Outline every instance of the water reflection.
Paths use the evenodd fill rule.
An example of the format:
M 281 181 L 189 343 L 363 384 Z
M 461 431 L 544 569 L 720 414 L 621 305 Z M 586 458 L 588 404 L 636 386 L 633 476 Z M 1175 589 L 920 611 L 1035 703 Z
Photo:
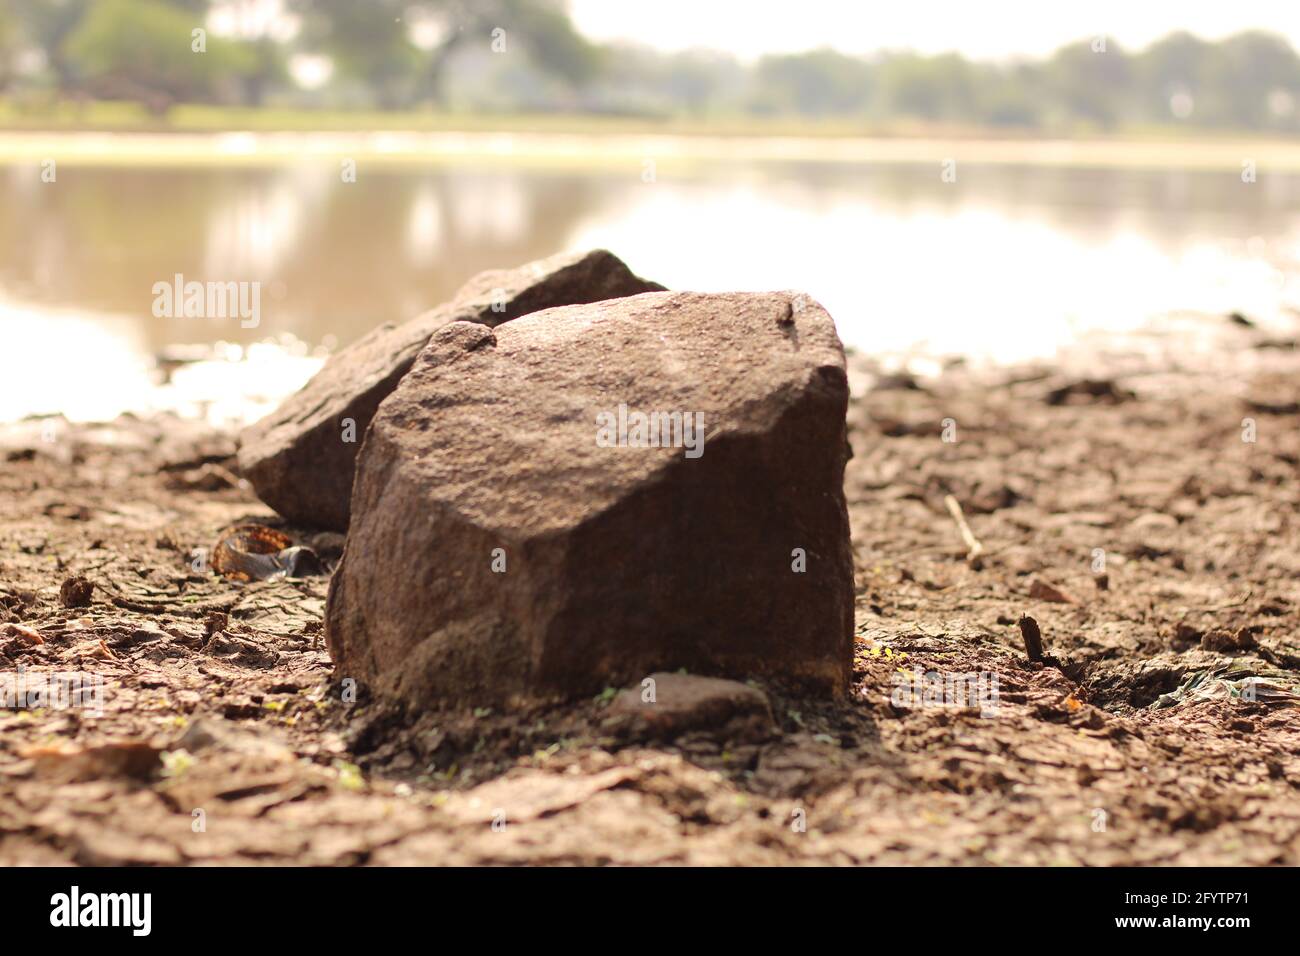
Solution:
M 12 167 L 0 185 L 0 296 L 26 304 L 81 309 L 133 318 L 149 350 L 172 343 L 229 340 L 248 343 L 265 334 L 290 332 L 313 344 L 330 335 L 347 342 L 380 322 L 403 319 L 444 299 L 473 272 L 544 256 L 567 246 L 571 228 L 584 211 L 600 205 L 599 187 L 580 175 L 540 179 L 520 173 L 457 171 L 416 175 L 388 172 L 361 173 L 356 183 L 342 183 L 336 168 L 322 179 L 320 168 L 197 170 L 62 169 L 55 184 L 34 183 L 26 168 Z M 180 273 L 189 281 L 261 281 L 265 295 L 263 325 L 255 330 L 203 319 L 154 319 L 151 313 L 153 284 Z
M 945 184 L 932 164 L 716 163 L 658 172 L 657 182 L 643 182 L 639 162 L 600 171 L 519 167 L 359 169 L 355 183 L 344 182 L 334 158 L 285 167 L 153 169 L 66 167 L 47 185 L 31 165 L 0 169 L 0 317 L 11 352 L 33 394 L 54 381 L 81 381 L 90 370 L 137 382 L 141 364 L 171 344 L 224 341 L 246 345 L 270 336 L 290 335 L 310 345 L 350 341 L 380 322 L 404 319 L 443 300 L 472 273 L 575 248 L 608 245 L 641 273 L 673 287 L 705 290 L 795 288 L 808 291 L 831 309 L 845 341 L 863 348 L 987 354 L 1006 359 L 1052 354 L 1086 330 L 1131 328 L 1156 315 L 1178 310 L 1241 311 L 1260 319 L 1284 319 L 1300 293 L 1287 279 L 1296 270 L 1300 185 L 1295 177 L 1265 174 L 1249 185 L 1234 173 L 962 165 L 956 182 Z M 178 274 L 201 281 L 259 281 L 263 289 L 262 324 L 250 330 L 231 320 L 153 318 L 151 289 Z M 7 384 L 4 417 L 20 405 Z M 85 412 L 69 390 L 58 402 Z
M 278 274 L 300 241 L 304 218 L 309 208 L 309 201 L 318 197 L 302 196 L 313 177 L 298 178 L 282 172 L 269 181 L 244 190 L 216 208 L 207 217 L 203 248 L 203 276 L 227 277 L 240 281 L 249 276 Z

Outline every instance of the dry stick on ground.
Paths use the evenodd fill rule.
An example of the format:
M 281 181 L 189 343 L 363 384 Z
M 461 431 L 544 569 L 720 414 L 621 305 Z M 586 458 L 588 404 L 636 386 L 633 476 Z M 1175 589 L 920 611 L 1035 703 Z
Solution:
M 1068 670 L 1065 664 L 1054 656 L 1045 653 L 1045 647 L 1039 626 L 1035 619 L 1027 615 L 1022 614 L 1018 621 L 1028 660 L 1032 663 L 1039 663 L 1056 668 L 1072 680 L 1078 681 L 1078 673 Z
M 1028 659 L 1033 662 L 1044 660 L 1043 646 L 1040 629 L 1035 619 L 1026 615 L 1022 615 L 1018 622 Z
M 945 496 L 944 501 L 948 511 L 957 524 L 964 542 L 968 549 L 966 560 L 971 567 L 976 569 L 980 567 L 983 550 L 983 545 L 976 539 L 965 518 L 960 504 L 955 497 L 950 494 Z

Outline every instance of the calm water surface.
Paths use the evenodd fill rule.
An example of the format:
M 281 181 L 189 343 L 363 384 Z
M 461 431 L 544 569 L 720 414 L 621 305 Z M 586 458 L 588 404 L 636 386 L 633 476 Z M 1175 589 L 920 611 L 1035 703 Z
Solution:
M 442 301 L 473 273 L 573 249 L 608 246 L 643 275 L 680 290 L 800 289 L 828 307 L 847 345 L 887 353 L 961 354 L 1007 360 L 1053 355 L 1085 331 L 1130 329 L 1171 311 L 1242 312 L 1265 321 L 1289 322 L 1300 288 L 1291 278 L 1300 255 L 1300 179 L 1276 174 L 1246 185 L 1237 174 L 963 165 L 955 183 L 945 183 L 931 164 L 717 163 L 643 182 L 641 165 L 602 171 L 509 167 L 360 170 L 356 183 L 342 183 L 336 161 L 271 168 L 60 168 L 54 184 L 29 165 L 0 166 L 0 325 L 7 361 L 0 420 L 36 412 L 96 419 L 160 403 L 153 357 L 180 343 L 230 343 L 222 354 L 245 360 L 220 373 L 188 369 L 190 396 L 260 395 L 264 405 L 311 373 L 321 351 L 349 342 L 380 322 L 405 319 Z M 153 286 L 180 273 L 186 280 L 261 283 L 261 324 L 246 330 L 237 319 L 155 318 Z

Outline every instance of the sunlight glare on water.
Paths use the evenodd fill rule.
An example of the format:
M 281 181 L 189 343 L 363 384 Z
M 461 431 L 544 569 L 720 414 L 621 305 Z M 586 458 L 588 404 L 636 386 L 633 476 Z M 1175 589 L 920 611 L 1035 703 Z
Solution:
M 165 381 L 130 318 L 65 314 L 49 310 L 33 310 L 0 300 L 0 328 L 4 331 L 6 354 L 5 384 L 0 393 L 0 421 L 14 421 L 31 415 L 62 416 L 70 421 L 105 421 L 127 412 L 144 415 L 165 410 L 218 425 L 241 425 L 268 413 L 286 395 L 300 387 L 320 368 L 323 358 L 306 354 L 305 346 L 263 341 L 247 346 L 218 342 L 204 359 L 179 365 Z
M 613 221 L 595 224 L 580 232 L 574 247 L 608 246 L 636 263 L 660 261 L 672 287 L 714 291 L 784 287 L 810 290 L 834 317 L 844 343 L 866 350 L 972 356 L 1007 362 L 1052 356 L 1086 330 L 1131 331 L 1158 314 L 1183 310 L 1217 313 L 1242 310 L 1267 320 L 1276 316 L 1283 273 L 1271 265 L 1234 255 L 1223 243 L 1203 238 L 1171 251 L 1148 235 L 1121 229 L 1103 237 L 1083 237 L 1036 218 L 1012 214 L 994 205 L 900 213 L 868 201 L 845 201 L 824 209 L 800 208 L 746 186 L 725 193 L 657 196 L 632 205 Z M 680 231 L 686 220 L 707 224 L 666 256 L 657 237 Z

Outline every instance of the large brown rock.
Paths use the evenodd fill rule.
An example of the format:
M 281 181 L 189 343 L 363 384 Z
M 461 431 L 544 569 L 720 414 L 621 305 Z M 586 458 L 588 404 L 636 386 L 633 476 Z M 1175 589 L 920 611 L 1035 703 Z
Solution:
M 664 289 L 659 284 L 639 279 L 616 257 L 603 249 L 585 253 L 559 255 L 513 269 L 484 271 L 464 285 L 450 302 L 401 325 L 385 324 L 331 357 L 316 376 L 271 414 L 242 432 L 238 463 L 261 500 L 298 525 L 346 531 L 356 453 L 379 402 L 392 392 L 435 330 L 453 321 L 468 321 L 493 326 L 529 313 L 561 305 L 586 303 Z
M 682 666 L 700 674 L 768 677 L 835 693 L 845 688 L 851 668 L 853 579 L 843 480 L 848 389 L 842 348 L 827 312 L 803 295 L 656 293 L 537 313 L 496 328 L 459 322 L 438 330 L 394 393 L 381 404 L 359 456 L 348 544 L 327 598 L 327 639 L 339 674 L 416 706 L 434 702 L 483 703 L 587 694 Z M 611 447 L 605 415 L 622 405 L 628 408 L 628 439 L 636 438 L 636 412 L 677 412 L 703 415 L 703 445 L 686 429 L 663 436 L 693 447 Z

